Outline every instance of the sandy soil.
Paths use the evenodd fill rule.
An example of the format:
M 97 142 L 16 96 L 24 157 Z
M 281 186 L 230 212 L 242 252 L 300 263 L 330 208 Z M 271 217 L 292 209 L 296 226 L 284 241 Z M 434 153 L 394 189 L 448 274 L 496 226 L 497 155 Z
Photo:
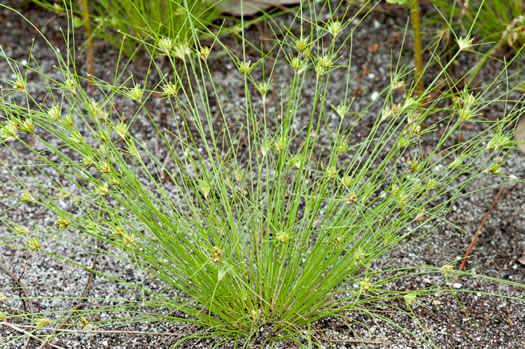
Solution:
M 486 295 L 492 293 L 524 298 L 524 289 L 479 278 L 460 279 L 456 286 L 458 290 L 472 290 L 452 296 L 437 296 L 417 301 L 414 312 L 438 348 L 525 348 L 525 309 L 523 302 Z M 506 185 L 501 197 L 485 224 L 468 264 L 468 269 L 475 268 L 477 273 L 525 284 L 525 184 Z M 357 111 L 370 101 L 370 96 L 388 84 L 391 53 L 397 51 L 406 17 L 402 11 L 388 7 L 372 13 L 354 34 L 353 64 L 351 92 L 360 96 L 354 107 Z M 393 253 L 387 263 L 406 266 L 427 265 L 441 266 L 463 255 L 476 229 L 492 203 L 499 189 L 497 177 L 487 178 L 489 182 L 476 185 L 494 184 L 494 188 L 482 191 L 456 202 L 448 218 L 457 227 L 441 225 L 430 235 Z M 20 295 L 20 283 L 26 286 L 28 295 L 42 297 L 79 297 L 89 276 L 86 271 L 45 254 L 1 246 L 0 261 L 6 270 L 0 270 L 0 290 L 8 298 Z M 129 333 L 111 332 L 95 334 L 67 333 L 53 340 L 51 344 L 64 348 L 169 348 L 179 338 L 197 330 L 190 326 L 165 322 L 124 325 L 118 329 Z M 316 324 L 315 329 L 325 330 L 317 337 L 322 346 L 336 348 L 425 348 L 430 346 L 390 325 L 371 318 L 355 316 L 352 328 L 335 319 L 326 319 Z M 11 11 L 0 9 L 0 44 L 7 56 L 20 61 L 27 59 L 32 38 L 36 38 L 33 51 L 43 69 L 54 75 L 55 58 L 31 26 Z M 17 206 L 18 187 L 9 184 L 12 180 L 11 174 L 3 166 L 0 170 L 1 195 L 0 210 L 16 207 L 8 211 L 11 220 L 27 226 L 53 224 L 55 218 L 34 206 Z M 225 108 L 233 113 L 242 105 L 241 83 L 228 59 L 219 57 L 212 62 L 214 75 L 225 94 L 240 97 L 225 102 Z M 21 12 L 58 47 L 65 48 L 58 27 L 66 27 L 65 19 L 33 7 L 23 7 Z M 104 303 L 104 298 L 126 297 L 126 287 L 106 279 L 95 277 L 90 284 L 89 296 L 96 300 L 86 305 L 96 307 Z M 98 41 L 96 47 L 96 76 L 106 79 L 112 79 L 118 50 Z M 74 257 L 76 261 L 90 265 L 92 256 L 68 241 L 50 242 L 45 248 Z M 97 262 L 98 267 L 132 281 L 143 277 L 132 270 L 123 268 L 112 258 L 101 256 Z M 525 179 L 525 156 L 517 151 L 504 163 L 504 173 Z M 0 347 L 22 348 L 26 339 L 17 339 L 22 333 L 6 326 L 0 326 Z M 73 305 L 73 300 L 55 298 L 32 301 L 37 310 L 67 309 Z M 395 323 L 420 335 L 424 331 L 403 312 L 386 313 Z M 139 119 L 133 133 L 154 147 L 155 141 L 148 123 Z M 396 286 L 403 290 L 427 285 L 436 280 L 429 278 L 400 281 Z M 209 347 L 219 344 L 212 339 L 187 341 L 179 347 Z M 128 67 L 138 81 L 145 75 L 144 62 L 135 61 Z M 0 63 L 0 80 L 2 84 L 13 77 L 3 59 Z M 483 71 L 484 78 L 492 76 L 501 68 L 491 63 Z M 277 73 L 276 84 L 285 86 L 289 72 Z M 344 92 L 342 86 L 334 86 L 331 94 L 336 101 Z M 0 158 L 9 164 L 12 155 L 2 147 Z M 247 30 L 255 37 L 262 33 L 260 27 L 254 26 Z M 281 342 L 274 345 L 281 348 L 295 347 L 293 343 Z M 85 69 L 83 55 L 79 55 L 78 62 L 82 74 Z M 33 339 L 28 346 L 37 349 L 42 343 Z M 23 302 L 9 301 L 9 306 L 21 308 Z M 24 179 L 32 180 L 19 169 L 12 169 Z M 160 113 L 166 112 L 165 106 L 155 103 Z M 100 313 L 100 319 L 120 315 Z M 31 159 L 29 155 L 18 149 L 18 155 Z M 7 305 L 0 302 L 0 311 L 9 312 L 5 309 Z M 137 331 L 152 332 L 157 334 L 141 334 Z M 263 333 L 260 341 L 252 345 L 261 346 Z M 122 111 L 133 107 L 122 105 Z

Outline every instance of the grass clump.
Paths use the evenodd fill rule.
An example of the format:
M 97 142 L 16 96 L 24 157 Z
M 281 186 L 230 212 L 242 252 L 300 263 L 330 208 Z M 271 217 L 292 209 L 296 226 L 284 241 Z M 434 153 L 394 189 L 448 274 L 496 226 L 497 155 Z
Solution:
M 141 0 L 97 0 L 67 1 L 51 3 L 45 1 L 33 0 L 39 5 L 51 11 L 67 16 L 72 15 L 67 11 L 73 9 L 73 25 L 78 26 L 85 26 L 87 37 L 94 36 L 103 39 L 116 47 L 122 47 L 124 53 L 129 56 L 133 55 L 135 48 L 143 42 L 165 42 L 163 53 L 167 49 L 170 55 L 173 46 L 191 39 L 192 32 L 191 26 L 202 28 L 211 23 L 218 14 L 212 1 L 204 0 L 193 0 L 189 1 L 179 0 L 155 0 L 151 1 Z M 139 40 L 130 40 L 122 42 L 123 36 L 128 36 Z
M 465 31 L 473 27 L 472 34 L 481 36 L 487 42 L 493 43 L 499 47 L 506 45 L 514 48 L 518 51 L 525 43 L 525 19 L 523 15 L 525 10 L 525 5 L 522 0 L 484 0 L 454 1 L 434 0 L 433 2 L 444 12 L 447 18 L 454 29 Z
M 329 30 L 317 19 L 327 15 L 338 22 L 327 6 L 302 5 L 293 24 L 299 29 L 274 26 L 276 37 L 272 50 L 251 58 L 246 55 L 247 42 L 243 36 L 242 53 L 237 55 L 217 38 L 213 49 L 228 52 L 243 87 L 242 95 L 224 96 L 206 58 L 210 50 L 198 40 L 198 30 L 190 20 L 193 42 L 167 58 L 171 70 L 161 69 L 158 56 L 153 54 L 164 46 L 160 38 L 151 45 L 151 80 L 131 85 L 129 80 L 111 82 L 94 81 L 100 92 L 95 98 L 86 93 L 83 79 L 56 49 L 59 77 L 50 77 L 31 54 L 26 65 L 6 58 L 18 79 L 5 83 L 1 91 L 2 132 L 4 145 L 20 163 L 8 167 L 20 188 L 23 205 L 38 205 L 56 217 L 53 227 L 36 224 L 34 230 L 20 236 L 18 226 L 5 215 L 1 222 L 14 232 L 4 244 L 46 253 L 91 270 L 90 266 L 77 260 L 75 253 L 59 253 L 51 248 L 54 241 L 69 242 L 84 252 L 111 257 L 137 271 L 139 281 L 128 281 L 115 273 L 94 269 L 95 273 L 135 289 L 128 299 L 95 309 L 87 307 L 63 313 L 33 312 L 32 318 L 53 318 L 54 324 L 103 327 L 114 321 L 183 321 L 199 325 L 203 330 L 187 336 L 217 337 L 227 340 L 251 339 L 263 328 L 269 339 L 289 339 L 301 343 L 312 338 L 300 332 L 318 320 L 331 316 L 350 318 L 362 313 L 386 320 L 373 308 L 401 298 L 409 305 L 424 295 L 452 292 L 447 282 L 453 271 L 430 267 L 385 266 L 382 259 L 397 248 L 432 231 L 445 217 L 453 201 L 465 195 L 470 182 L 484 178 L 491 166 L 504 160 L 512 146 L 513 125 L 524 109 L 523 101 L 511 101 L 498 88 L 506 76 L 476 91 L 456 91 L 456 82 L 448 79 L 445 66 L 419 96 L 412 90 L 395 91 L 391 84 L 367 108 L 349 113 L 355 101 L 349 94 L 353 22 L 357 15 L 339 22 L 338 31 Z M 431 273 L 445 276 L 441 282 L 424 289 L 401 291 L 392 287 L 393 281 Z M 134 136 L 133 127 L 136 119 L 149 120 L 164 148 L 158 153 L 148 141 Z M 163 97 L 176 124 L 168 130 L 161 129 L 153 99 Z M 515 106 L 496 119 L 482 117 L 482 111 L 500 102 Z M 345 96 L 335 101 L 328 91 L 341 81 L 333 77 L 343 70 Z M 123 98 L 137 110 L 128 120 L 112 106 Z M 287 85 L 274 85 L 277 64 L 289 67 Z M 480 133 L 460 138 L 466 123 L 483 123 Z M 96 314 L 105 311 L 127 313 L 127 318 L 97 320 Z M 11 309 L 10 318 L 29 322 L 27 313 Z M 405 77 L 401 68 L 394 71 L 397 90 Z M 29 70 L 42 80 L 34 84 L 26 78 Z M 16 150 L 23 148 L 31 152 L 31 163 Z M 264 68 L 272 53 L 275 63 L 268 73 Z M 456 92 L 462 92 L 456 103 L 447 103 Z M 162 315 L 150 308 L 169 311 Z M 32 181 L 21 178 L 23 170 Z M 361 126 L 368 117 L 371 126 Z M 460 50 L 448 64 L 459 58 Z M 269 98 L 274 90 L 277 100 Z

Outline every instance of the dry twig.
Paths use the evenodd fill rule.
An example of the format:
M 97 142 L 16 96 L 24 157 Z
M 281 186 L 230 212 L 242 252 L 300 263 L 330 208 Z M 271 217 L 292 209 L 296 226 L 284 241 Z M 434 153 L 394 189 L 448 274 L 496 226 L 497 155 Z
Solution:
M 500 189 L 490 207 L 481 222 L 477 230 L 474 235 L 468 248 L 461 264 L 458 270 L 462 271 L 465 265 L 470 252 L 474 245 L 482 229 L 490 214 L 491 213 L 502 194 L 504 189 L 504 185 L 502 185 Z

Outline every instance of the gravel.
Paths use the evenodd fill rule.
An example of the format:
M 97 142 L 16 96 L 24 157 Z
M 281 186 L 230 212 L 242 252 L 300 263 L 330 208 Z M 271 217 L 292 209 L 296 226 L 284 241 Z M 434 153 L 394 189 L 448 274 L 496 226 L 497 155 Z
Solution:
M 523 302 L 489 295 L 495 293 L 510 297 L 523 297 L 523 289 L 482 278 L 459 279 L 454 288 L 473 291 L 451 295 L 439 295 L 417 300 L 412 309 L 418 320 L 419 325 L 405 313 L 380 308 L 378 312 L 419 336 L 430 335 L 434 344 L 441 348 L 525 348 L 525 308 Z M 518 283 L 525 283 L 525 192 L 523 183 L 507 185 L 495 208 L 486 222 L 469 260 L 468 268 L 475 268 L 477 273 Z M 378 261 L 378 266 L 408 266 L 427 265 L 442 266 L 463 256 L 474 233 L 495 197 L 498 187 L 498 177 L 487 177 L 487 183 L 474 183 L 470 189 L 493 184 L 494 188 L 477 192 L 455 202 L 448 217 L 451 224 L 440 224 L 435 231 L 389 255 L 389 260 Z M 388 85 L 392 51 L 397 53 L 406 16 L 404 12 L 392 7 L 383 7 L 364 20 L 354 34 L 353 63 L 348 91 L 357 98 L 352 111 L 363 110 L 374 95 Z M 77 297 L 83 292 L 89 273 L 81 268 L 44 253 L 37 253 L 12 247 L 21 241 L 14 241 L 0 248 L 0 262 L 25 286 L 30 297 L 44 297 L 33 302 L 37 311 L 68 309 L 75 304 L 73 300 L 59 297 Z M 50 343 L 65 348 L 167 348 L 175 344 L 178 338 L 189 335 L 198 329 L 194 326 L 166 321 L 125 324 L 104 333 L 65 333 Z M 319 321 L 313 328 L 322 330 L 317 338 L 322 346 L 337 348 L 426 348 L 430 345 L 400 330 L 394 325 L 364 315 L 354 314 L 349 327 L 339 319 L 331 318 Z M 31 39 L 35 38 L 33 53 L 44 71 L 59 79 L 61 74 L 54 68 L 56 57 L 30 25 L 11 11 L 0 7 L 0 22 L 5 30 L 0 30 L 0 44 L 7 56 L 20 61 L 27 60 Z M 21 193 L 20 188 L 12 184 L 13 174 L 4 166 L 0 168 L 1 193 L 0 208 L 14 222 L 28 226 L 53 226 L 55 217 L 33 205 L 17 205 L 17 198 Z M 223 101 L 225 112 L 233 118 L 240 118 L 244 99 L 243 84 L 228 57 L 217 57 L 212 60 L 213 75 L 224 95 L 236 97 Z M 132 294 L 133 288 L 102 277 L 95 277 L 90 284 L 88 307 L 100 308 L 116 298 L 140 299 L 140 295 Z M 68 27 L 63 18 L 29 5 L 21 10 L 23 15 L 46 35 L 52 45 L 66 52 L 59 29 Z M 46 249 L 68 257 L 81 264 L 92 265 L 91 254 L 83 250 L 83 236 L 71 231 L 70 240 L 46 241 Z M 112 81 L 118 50 L 96 40 L 95 75 L 107 81 Z M 104 255 L 98 257 L 97 268 L 131 282 L 147 282 L 148 277 L 135 270 L 122 268 L 117 259 Z M 525 180 L 525 156 L 516 150 L 506 161 L 503 167 L 506 174 Z M 145 116 L 141 115 L 132 130 L 133 134 L 154 150 L 155 142 L 151 127 Z M 22 331 L 0 325 L 0 344 L 7 348 L 21 348 L 26 339 L 16 339 Z M 19 296 L 21 291 L 8 272 L 0 269 L 0 290 L 7 298 Z M 393 288 L 405 290 L 428 286 L 440 279 L 431 276 L 397 281 Z M 146 65 L 138 59 L 127 67 L 136 81 L 143 81 Z M 344 95 L 345 86 L 334 84 L 328 94 L 330 103 L 337 105 Z M 180 347 L 209 347 L 219 344 L 215 339 L 187 340 Z M 290 80 L 290 71 L 275 71 L 274 85 L 285 89 Z M 5 61 L 0 61 L 0 84 L 13 78 Z M 498 72 L 499 67 L 492 63 L 483 70 L 483 76 L 489 78 Z M 249 346 L 267 347 L 264 330 Z M 167 106 L 155 99 L 151 107 L 160 114 L 168 112 Z M 10 168 L 28 184 L 34 181 L 21 168 Z M 108 313 L 100 311 L 98 320 L 116 317 L 127 317 L 126 313 Z M 1 147 L 0 159 L 9 164 L 14 154 Z M 13 147 L 14 153 L 30 162 L 31 156 L 21 148 Z M 3 307 L 22 307 L 22 303 L 14 299 L 2 302 Z M 373 107 L 365 116 L 363 121 L 373 120 L 379 107 Z M 131 113 L 134 107 L 121 100 L 121 113 Z M 84 55 L 79 55 L 77 63 L 81 74 L 85 73 Z M 296 343 L 282 341 L 273 346 L 282 348 L 297 347 Z M 248 29 L 249 35 L 259 36 L 258 28 L 254 26 Z M 32 339 L 28 348 L 38 348 L 42 343 Z M 347 77 L 342 73 L 333 79 L 344 83 Z M 70 209 L 71 202 L 64 198 L 63 209 Z M 168 312 L 161 309 L 147 309 L 164 315 Z M 172 127 L 178 120 L 168 119 L 167 127 Z M 352 136 L 357 140 L 363 136 L 364 130 Z M 291 18 L 283 17 L 276 21 L 287 23 Z M 393 301 L 393 305 L 406 308 L 404 304 Z M 410 51 L 408 46 L 403 53 L 408 56 Z M 3 225 L 0 235 L 7 232 Z M 152 332 L 156 334 L 141 334 L 137 332 Z M 346 59 L 347 53 L 342 53 L 342 59 Z

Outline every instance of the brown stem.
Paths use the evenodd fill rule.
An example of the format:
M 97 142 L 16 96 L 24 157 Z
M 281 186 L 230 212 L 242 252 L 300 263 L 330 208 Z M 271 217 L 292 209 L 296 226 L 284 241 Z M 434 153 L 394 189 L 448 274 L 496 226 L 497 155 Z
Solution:
M 82 4 L 82 14 L 87 40 L 87 70 L 90 86 L 92 83 L 91 79 L 94 75 L 94 66 L 92 34 L 91 27 L 89 10 L 88 5 L 88 0 L 81 0 Z
M 420 95 L 424 92 L 423 76 L 422 46 L 421 37 L 420 18 L 419 11 L 418 0 L 410 0 L 412 28 L 414 37 L 414 57 L 416 72 L 416 93 Z

